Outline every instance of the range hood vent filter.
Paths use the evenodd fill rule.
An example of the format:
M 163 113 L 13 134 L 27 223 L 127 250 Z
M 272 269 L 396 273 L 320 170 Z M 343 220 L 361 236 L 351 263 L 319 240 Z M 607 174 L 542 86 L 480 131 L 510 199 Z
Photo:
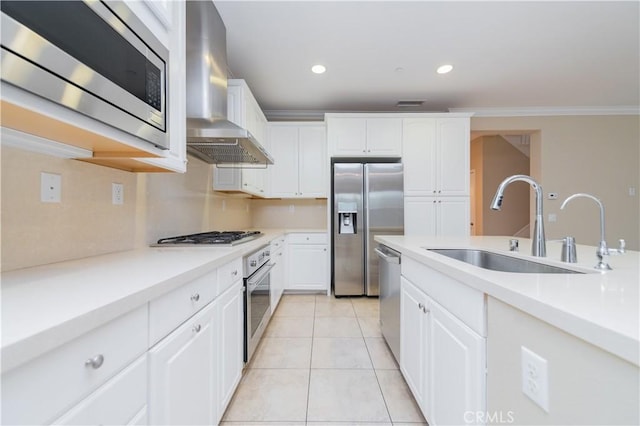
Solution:
M 254 154 L 245 148 L 237 141 L 230 143 L 222 143 L 218 140 L 214 142 L 191 142 L 189 145 L 190 153 L 206 162 L 214 164 L 242 163 L 247 164 L 262 164 L 266 165 L 264 161 L 259 161 Z

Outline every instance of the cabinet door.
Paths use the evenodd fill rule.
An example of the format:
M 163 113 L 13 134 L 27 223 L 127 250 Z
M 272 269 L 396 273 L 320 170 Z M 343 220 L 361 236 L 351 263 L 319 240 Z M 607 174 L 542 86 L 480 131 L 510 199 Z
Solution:
M 365 118 L 347 118 L 333 117 L 328 119 L 327 125 L 328 137 L 332 151 L 332 156 L 362 156 L 366 154 L 367 127 Z
M 402 119 L 390 118 L 368 118 L 366 125 L 366 155 L 398 157 L 402 156 Z
M 404 165 L 404 190 L 405 196 L 427 196 L 436 195 L 436 119 L 417 118 L 415 119 L 405 119 L 403 125 L 402 161 Z
M 240 280 L 214 301 L 219 310 L 219 340 L 216 346 L 219 356 L 216 378 L 218 382 L 218 396 L 217 416 L 214 423 L 217 424 L 229 403 L 240 380 L 243 366 L 244 322 L 242 281 Z
M 437 119 L 438 153 L 439 168 L 437 168 L 438 172 L 438 195 L 458 195 L 465 196 L 469 195 L 470 169 L 470 131 L 468 119 L 450 118 L 450 119 Z
M 326 244 L 319 245 L 289 244 L 288 265 L 288 289 L 294 289 L 317 290 L 326 290 L 328 284 L 327 275 L 327 248 Z
M 469 197 L 444 197 L 437 200 L 437 235 L 452 236 L 467 236 L 470 234 Z
M 429 326 L 430 332 L 430 341 L 427 358 L 429 362 L 427 378 L 433 391 L 429 396 L 429 415 L 427 419 L 430 424 L 468 424 L 464 416 L 466 412 L 485 413 L 485 400 L 484 396 L 486 379 L 485 372 L 485 339 L 478 335 L 439 305 L 432 301 L 429 306 L 430 316 Z
M 275 159 L 273 166 L 269 166 L 270 180 L 271 185 L 270 196 L 278 198 L 292 198 L 298 196 L 298 126 L 272 125 L 269 130 L 270 153 Z
M 328 184 L 327 177 L 328 175 L 327 170 L 329 166 L 327 160 L 326 139 L 325 128 L 323 124 L 318 126 L 301 126 L 299 129 L 299 166 L 298 170 L 299 176 L 299 190 L 300 196 L 309 198 L 318 197 L 326 197 Z
M 426 352 L 427 333 L 426 318 L 423 308 L 427 302 L 426 296 L 402 276 L 401 281 L 401 296 L 400 363 L 400 369 L 406 381 L 421 409 L 425 412 L 425 398 L 427 390 L 425 379 L 425 373 L 427 365 Z
M 423 236 L 433 236 L 437 235 L 437 206 L 436 199 L 432 197 L 404 197 L 404 234 L 410 236 L 416 235 Z
M 216 339 L 215 303 L 211 303 L 149 351 L 150 368 L 149 373 L 149 394 L 150 424 L 184 425 L 213 424 L 216 418 L 216 395 L 214 383 L 214 372 L 217 350 L 213 347 Z

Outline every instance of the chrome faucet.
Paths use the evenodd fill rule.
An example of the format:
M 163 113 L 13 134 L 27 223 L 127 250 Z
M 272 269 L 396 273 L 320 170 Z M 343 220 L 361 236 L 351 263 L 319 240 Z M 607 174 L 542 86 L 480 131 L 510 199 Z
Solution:
M 544 231 L 542 207 L 543 197 L 542 187 L 530 176 L 524 175 L 514 175 L 505 179 L 498 187 L 490 207 L 493 210 L 499 211 L 501 208 L 504 192 L 507 186 L 513 182 L 518 181 L 528 182 L 535 191 L 536 212 L 532 244 L 532 255 L 539 257 L 546 257 L 546 244 Z
M 600 228 L 601 238 L 596 254 L 598 259 L 598 263 L 595 267 L 596 269 L 604 271 L 612 269 L 605 260 L 605 256 L 609 256 L 610 254 L 605 237 L 605 213 L 604 206 L 601 200 L 589 194 L 583 193 L 577 193 L 570 196 L 564 200 L 560 208 L 562 211 L 568 202 L 576 198 L 588 198 L 596 202 L 600 209 Z M 624 240 L 621 240 L 621 248 L 623 253 L 624 247 Z

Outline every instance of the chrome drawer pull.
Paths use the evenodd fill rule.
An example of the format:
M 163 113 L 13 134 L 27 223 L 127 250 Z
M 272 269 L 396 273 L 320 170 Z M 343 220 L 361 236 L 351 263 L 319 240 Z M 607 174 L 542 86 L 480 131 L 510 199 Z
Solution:
M 86 367 L 90 367 L 94 369 L 96 369 L 100 368 L 103 364 L 104 360 L 104 356 L 102 354 L 98 354 L 100 355 L 97 355 L 92 358 L 90 358 L 85 361 L 85 365 Z
M 426 307 L 421 303 L 419 303 L 418 306 L 418 308 L 422 310 L 423 309 Z
M 198 333 L 201 331 L 201 326 L 202 325 L 198 324 L 194 326 L 192 330 L 193 332 Z
M 238 275 L 238 271 L 236 270 L 235 269 L 232 273 L 233 276 L 237 276 Z
M 191 300 L 194 302 L 198 302 L 200 299 L 200 295 L 197 293 L 191 296 Z

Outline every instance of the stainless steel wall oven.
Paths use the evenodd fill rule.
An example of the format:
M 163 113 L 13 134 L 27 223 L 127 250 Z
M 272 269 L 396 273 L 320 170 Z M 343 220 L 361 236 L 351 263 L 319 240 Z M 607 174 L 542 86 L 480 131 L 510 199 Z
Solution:
M 168 50 L 135 15 L 124 2 L 111 0 L 97 1 L 17 1 L 3 0 L 0 4 L 1 12 L 1 77 L 3 81 L 132 134 L 165 149 L 169 146 L 167 134 L 167 86 Z
M 244 361 L 248 362 L 251 358 L 263 334 L 271 315 L 270 296 L 271 287 L 270 278 L 270 273 L 274 265 L 270 263 L 270 257 L 269 246 L 264 246 L 244 258 L 245 321 L 245 336 Z

